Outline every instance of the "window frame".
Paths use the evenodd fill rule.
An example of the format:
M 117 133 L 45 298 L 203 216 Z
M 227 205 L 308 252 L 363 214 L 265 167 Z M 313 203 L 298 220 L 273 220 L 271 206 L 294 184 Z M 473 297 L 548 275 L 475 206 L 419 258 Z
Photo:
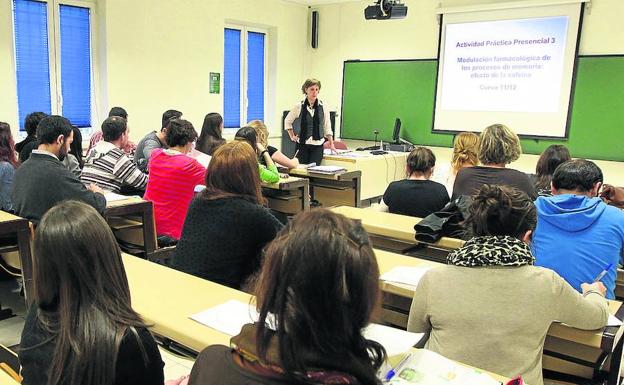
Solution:
M 263 112 L 264 120 L 266 120 L 267 113 L 268 83 L 269 79 L 268 75 L 269 29 L 265 28 L 233 23 L 225 23 L 223 30 L 225 35 L 225 29 L 239 30 L 241 32 L 240 51 L 240 82 L 239 86 L 240 94 L 240 106 L 239 127 L 224 128 L 224 133 L 229 133 L 233 134 L 248 122 L 248 118 L 247 114 L 248 104 L 247 92 L 248 86 L 248 32 L 260 33 L 264 35 L 264 70 L 263 108 Z M 225 57 L 225 51 L 223 56 Z
M 90 126 L 80 128 L 82 134 L 88 136 L 93 132 L 94 120 L 97 115 L 96 90 L 96 78 L 98 73 L 96 66 L 97 48 L 93 41 L 97 41 L 97 29 L 96 4 L 95 0 L 30 0 L 47 4 L 47 24 L 48 46 L 48 54 L 50 85 L 50 109 L 52 114 L 62 114 L 63 108 L 61 73 L 61 47 L 60 24 L 60 6 L 65 5 L 89 9 L 89 29 L 90 37 L 89 41 L 90 49 L 90 66 L 91 122 Z M 13 60 L 13 68 L 15 74 L 17 70 L 17 61 L 14 18 L 12 15 Z M 27 136 L 23 127 L 18 127 L 18 135 L 23 138 Z M 11 6 L 12 14 L 14 16 L 15 9 L 13 1 L 11 0 Z M 15 91 L 17 95 L 18 85 L 16 76 L 15 87 Z M 19 116 L 19 100 L 17 106 L 17 116 Z

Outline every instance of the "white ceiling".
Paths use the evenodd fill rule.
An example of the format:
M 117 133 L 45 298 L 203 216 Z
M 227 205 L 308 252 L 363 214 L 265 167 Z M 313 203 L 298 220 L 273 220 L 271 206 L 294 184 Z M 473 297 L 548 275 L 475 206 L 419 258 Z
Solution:
M 354 2 L 363 1 L 361 0 L 287 0 L 287 1 L 304 5 L 312 6 L 317 5 L 330 4 L 343 3 Z M 369 2 L 374 3 L 374 0 L 372 0 Z

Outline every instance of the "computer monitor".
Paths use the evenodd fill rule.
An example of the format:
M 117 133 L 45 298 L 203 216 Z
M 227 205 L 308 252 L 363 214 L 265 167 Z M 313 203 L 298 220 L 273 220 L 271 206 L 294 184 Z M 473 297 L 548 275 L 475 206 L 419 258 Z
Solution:
M 400 136 L 401 122 L 400 118 L 396 118 L 394 128 L 393 135 L 392 139 L 394 144 L 399 144 L 401 143 Z

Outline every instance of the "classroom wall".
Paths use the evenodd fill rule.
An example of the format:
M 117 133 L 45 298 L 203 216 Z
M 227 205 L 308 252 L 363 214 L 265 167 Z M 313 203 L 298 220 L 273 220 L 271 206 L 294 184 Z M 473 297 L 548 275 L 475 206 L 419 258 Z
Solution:
M 321 98 L 332 107 L 340 111 L 342 92 L 342 69 L 344 60 L 416 59 L 437 58 L 439 31 L 438 18 L 435 11 L 440 3 L 443 7 L 503 2 L 500 0 L 404 0 L 409 9 L 407 19 L 379 21 L 364 19 L 363 10 L 372 1 L 365 1 L 319 6 L 314 8 L 319 11 L 319 49 L 308 49 L 308 56 L 310 63 L 310 74 L 322 80 Z M 624 17 L 624 0 L 592 0 L 585 11 L 579 50 L 580 55 L 607 54 L 624 54 L 624 25 L 621 21 Z M 379 87 L 383 87 L 383 79 L 379 78 Z
M 299 87 L 304 75 L 306 49 L 305 45 L 308 37 L 308 7 L 281 0 L 186 0 L 180 1 L 158 0 L 96 0 L 94 19 L 94 63 L 99 67 L 94 80 L 95 88 L 96 115 L 93 119 L 94 126 L 98 127 L 112 105 L 124 106 L 128 111 L 132 139 L 137 141 L 151 130 L 159 129 L 162 111 L 171 108 L 180 109 L 199 131 L 205 114 L 212 111 L 223 112 L 222 94 L 209 94 L 209 72 L 223 72 L 223 30 L 226 24 L 241 24 L 268 29 L 268 65 L 269 77 L 266 120 L 270 129 L 278 133 L 281 128 L 281 111 L 291 107 L 300 97 Z M 11 0 L 0 0 L 0 82 L 3 92 L 0 102 L 0 120 L 5 119 L 17 130 L 17 101 L 15 86 Z

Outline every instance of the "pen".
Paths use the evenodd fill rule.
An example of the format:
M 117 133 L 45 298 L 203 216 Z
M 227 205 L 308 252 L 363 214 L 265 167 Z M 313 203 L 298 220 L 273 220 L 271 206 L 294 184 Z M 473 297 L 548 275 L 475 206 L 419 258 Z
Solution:
M 413 355 L 410 353 L 405 356 L 394 368 L 390 369 L 386 375 L 384 381 L 388 381 L 393 378 L 396 373 L 400 371 L 399 370 L 404 363 Z
M 593 283 L 600 281 L 607 273 L 613 266 L 612 262 L 611 264 L 610 262 L 604 269 L 594 280 Z

